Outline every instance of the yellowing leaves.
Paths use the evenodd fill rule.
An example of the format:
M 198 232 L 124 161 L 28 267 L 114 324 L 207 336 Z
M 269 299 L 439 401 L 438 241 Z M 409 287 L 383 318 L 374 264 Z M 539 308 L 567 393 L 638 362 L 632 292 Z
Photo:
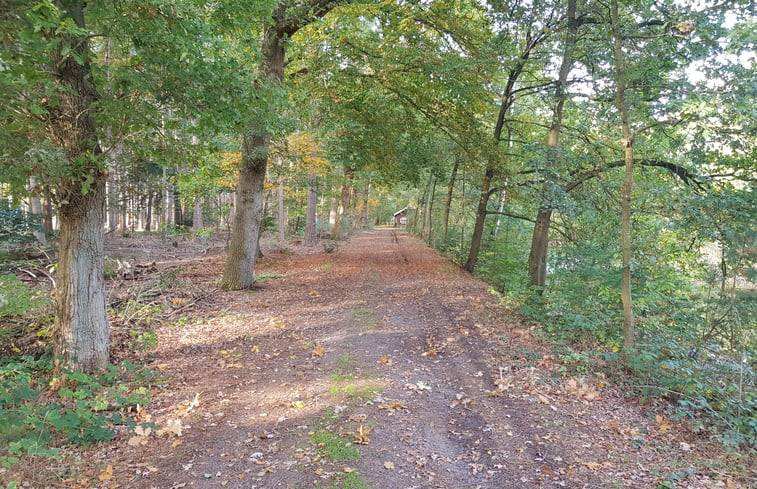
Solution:
M 565 388 L 568 393 L 580 399 L 591 401 L 597 399 L 600 395 L 599 389 L 582 379 L 579 379 L 572 377 L 565 384 Z
M 367 435 L 370 433 L 371 429 L 366 427 L 365 429 L 361 424 L 359 430 L 353 437 L 353 443 L 358 444 L 366 445 L 370 443 L 370 440 Z
M 106 482 L 110 481 L 113 477 L 113 466 L 109 464 L 98 476 L 98 479 L 102 482 Z
M 655 419 L 657 423 L 659 431 L 665 433 L 671 430 L 672 426 L 671 424 L 671 420 L 668 419 L 660 415 L 655 415 Z
M 583 462 L 583 465 L 590 470 L 595 472 L 599 470 L 602 466 L 600 463 L 590 461 L 588 462 Z
M 387 355 L 385 355 L 379 359 L 378 362 L 379 364 L 390 366 L 394 364 L 394 361 Z
M 408 410 L 407 406 L 401 402 L 397 400 L 391 400 L 387 402 L 378 406 L 378 408 L 382 410 L 386 410 L 392 412 L 403 410 Z
M 323 357 L 326 352 L 326 348 L 321 345 L 316 345 L 311 352 L 311 357 L 316 358 L 318 358 Z

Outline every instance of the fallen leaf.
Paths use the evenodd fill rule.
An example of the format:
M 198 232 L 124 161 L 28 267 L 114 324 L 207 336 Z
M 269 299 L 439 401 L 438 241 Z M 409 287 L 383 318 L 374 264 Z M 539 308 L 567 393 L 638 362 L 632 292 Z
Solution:
M 394 361 L 387 355 L 385 355 L 379 359 L 378 363 L 381 363 L 379 364 L 390 366 L 394 364 Z
M 369 444 L 370 440 L 367 435 L 370 433 L 371 429 L 369 428 L 364 428 L 361 424 L 358 433 L 354 435 L 353 439 L 353 443 L 365 445 Z
M 404 410 L 408 410 L 407 406 L 397 400 L 392 400 L 384 404 L 379 405 L 378 408 L 382 410 L 387 410 L 391 412 L 395 411 Z
M 351 467 L 344 467 L 343 470 L 344 473 L 351 473 L 355 472 L 355 469 Z
M 587 467 L 589 469 L 593 471 L 597 471 L 601 468 L 601 464 L 600 464 L 596 462 L 583 462 L 583 465 Z
M 149 422 L 151 419 L 151 414 L 148 413 L 143 407 L 138 404 L 137 404 L 136 408 L 135 421 L 138 422 Z
M 557 474 L 551 468 L 546 465 L 542 465 L 541 468 L 541 472 L 547 475 L 553 476 Z
M 111 480 L 113 476 L 113 468 L 111 464 L 107 465 L 106 469 L 99 474 L 98 479 L 102 482 L 106 482 Z
M 394 463 L 390 461 L 386 461 L 383 465 L 385 469 L 389 470 L 393 470 L 395 469 L 395 465 Z
M 323 357 L 326 351 L 326 350 L 323 346 L 319 345 L 318 344 L 311 352 L 311 357 L 315 358 L 318 357 Z
M 158 430 L 156 433 L 159 436 L 167 435 L 168 434 L 172 434 L 178 437 L 182 437 L 182 423 L 180 419 L 172 418 L 168 419 L 164 428 Z
M 128 440 L 127 444 L 130 446 L 138 446 L 147 444 L 149 440 L 149 436 L 152 432 L 152 428 L 148 427 L 143 427 L 142 425 L 138 425 L 135 429 L 135 435 Z
M 671 423 L 669 419 L 667 419 L 660 415 L 656 415 L 655 418 L 658 425 L 658 429 L 663 433 L 668 432 L 671 428 Z

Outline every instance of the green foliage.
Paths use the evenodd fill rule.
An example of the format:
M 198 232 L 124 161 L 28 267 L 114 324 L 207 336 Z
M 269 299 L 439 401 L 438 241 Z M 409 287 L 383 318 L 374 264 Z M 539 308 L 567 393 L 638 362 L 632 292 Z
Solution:
M 42 231 L 41 223 L 39 216 L 28 215 L 24 213 L 19 209 L 5 209 L 0 206 L 0 243 L 33 243 L 37 241 L 32 232 Z
M 0 318 L 16 316 L 22 316 L 33 310 L 37 309 L 45 305 L 49 300 L 49 295 L 41 291 L 30 288 L 22 282 L 13 274 L 0 275 Z
M 85 445 L 112 439 L 114 435 L 113 426 L 125 423 L 127 409 L 148 404 L 150 399 L 149 384 L 153 374 L 127 362 L 119 367 L 111 365 L 102 373 L 90 375 L 74 371 L 55 372 L 49 357 L 38 360 L 26 356 L 14 359 L 4 358 L 0 368 L 0 439 L 8 447 L 2 463 L 11 464 L 26 456 L 59 457 L 59 443 L 70 443 Z

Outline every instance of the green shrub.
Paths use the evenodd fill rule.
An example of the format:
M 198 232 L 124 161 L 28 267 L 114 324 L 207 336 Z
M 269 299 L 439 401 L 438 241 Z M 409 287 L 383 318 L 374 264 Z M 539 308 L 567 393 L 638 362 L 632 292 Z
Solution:
M 7 446 L 5 453 L 0 448 L 0 464 L 11 465 L 24 456 L 59 457 L 58 447 L 62 442 L 84 445 L 112 439 L 115 433 L 113 427 L 127 422 L 126 410 L 137 405 L 146 406 L 150 401 L 149 380 L 153 374 L 127 362 L 119 367 L 111 365 L 103 372 L 91 375 L 75 371 L 54 372 L 52 359 L 46 358 L 37 360 L 27 355 L 16 359 L 3 358 L 0 367 L 0 446 Z

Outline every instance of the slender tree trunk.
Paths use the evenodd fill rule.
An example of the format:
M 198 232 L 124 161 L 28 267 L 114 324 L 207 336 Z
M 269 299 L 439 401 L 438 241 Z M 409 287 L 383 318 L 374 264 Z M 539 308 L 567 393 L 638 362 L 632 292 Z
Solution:
M 175 225 L 180 226 L 184 226 L 184 214 L 181 199 L 181 195 L 179 189 L 175 186 L 173 186 L 173 195 L 174 217 L 174 221 Z
M 621 192 L 621 238 L 622 260 L 621 298 L 623 306 L 623 334 L 624 338 L 623 351 L 627 354 L 635 348 L 635 337 L 633 307 L 631 288 L 631 198 L 633 186 L 633 136 L 630 129 L 628 111 L 625 96 L 626 83 L 625 78 L 625 59 L 623 51 L 623 39 L 620 30 L 618 0 L 611 0 L 611 18 L 614 43 L 614 57 L 616 72 L 616 104 L 620 114 L 624 150 L 625 176 Z
M 532 237 L 531 246 L 528 263 L 529 285 L 538 287 L 541 291 L 546 283 L 547 262 L 551 217 L 553 210 L 544 198 L 552 184 L 551 171 L 552 162 L 546 162 L 545 182 L 542 188 L 542 202 L 538 211 Z M 567 10 L 567 30 L 564 50 L 555 91 L 555 103 L 552 120 L 548 136 L 548 146 L 552 148 L 558 147 L 560 134 L 562 127 L 562 120 L 564 105 L 568 95 L 567 90 L 568 77 L 573 67 L 574 61 L 574 51 L 577 37 L 576 0 L 569 0 Z
M 339 220 L 338 216 L 339 212 L 339 199 L 335 196 L 331 196 L 330 199 L 329 225 L 329 234 L 332 239 L 336 238 L 335 237 L 335 233 L 338 232 L 338 228 Z
M 145 225 L 144 227 L 146 232 L 150 232 L 152 224 L 152 209 L 154 204 L 153 195 L 153 191 L 148 191 L 147 204 L 145 221 Z
M 425 230 L 425 240 L 427 243 L 431 243 L 432 237 L 432 223 L 433 225 L 432 217 L 434 197 L 436 184 L 436 179 L 432 174 L 429 184 L 429 192 L 427 196 L 425 214 L 424 218 L 425 222 L 424 226 Z
M 350 197 L 352 193 L 352 180 L 354 175 L 351 169 L 345 169 L 344 180 L 341 188 L 334 227 L 334 234 L 332 234 L 332 239 L 340 239 L 348 235 L 349 231 L 344 224 L 348 215 L 348 211 L 347 210 L 350 204 Z
M 459 166 L 459 157 L 456 157 L 455 159 L 447 188 L 447 192 L 444 209 L 442 243 L 446 244 L 448 233 L 449 219 L 455 184 L 456 179 Z
M 203 205 L 203 201 L 202 197 L 197 197 L 194 199 L 193 218 L 193 224 L 192 229 L 196 232 L 204 227 Z
M 317 200 L 316 175 L 312 173 L 308 175 L 307 198 L 307 214 L 305 238 L 305 246 L 314 246 L 317 244 L 316 223 Z
M 49 186 L 45 185 L 44 188 L 44 194 L 43 217 L 43 226 L 47 234 L 51 234 L 54 230 L 53 215 L 53 205 Z
M 471 239 L 470 251 L 464 268 L 469 272 L 473 272 L 476 264 L 481 245 L 486 217 L 492 179 L 494 175 L 494 166 L 488 164 L 480 188 L 480 193 L 479 202 L 477 207 L 476 218 Z
M 72 173 L 68 180 L 61 182 L 57 193 L 60 223 L 59 257 L 54 337 L 55 353 L 69 366 L 87 371 L 99 370 L 107 365 L 109 357 L 109 329 L 105 306 L 103 267 L 105 196 L 105 173 L 97 157 L 100 151 L 91 110 L 98 97 L 92 78 L 89 60 L 89 48 L 85 37 L 68 37 L 63 39 L 52 57 L 51 69 L 55 82 L 64 88 L 59 93 L 59 103 L 54 107 L 50 107 L 47 125 L 53 141 L 63 149 L 68 158 Z M 84 29 L 84 1 L 60 2 L 64 14 L 72 19 L 78 27 Z M 69 54 L 63 54 L 66 47 L 85 60 L 80 64 Z M 81 169 L 82 161 L 86 167 Z
M 277 198 L 278 208 L 278 225 L 279 243 L 282 244 L 286 241 L 286 215 L 285 210 L 284 199 L 283 176 L 280 175 L 278 178 Z

